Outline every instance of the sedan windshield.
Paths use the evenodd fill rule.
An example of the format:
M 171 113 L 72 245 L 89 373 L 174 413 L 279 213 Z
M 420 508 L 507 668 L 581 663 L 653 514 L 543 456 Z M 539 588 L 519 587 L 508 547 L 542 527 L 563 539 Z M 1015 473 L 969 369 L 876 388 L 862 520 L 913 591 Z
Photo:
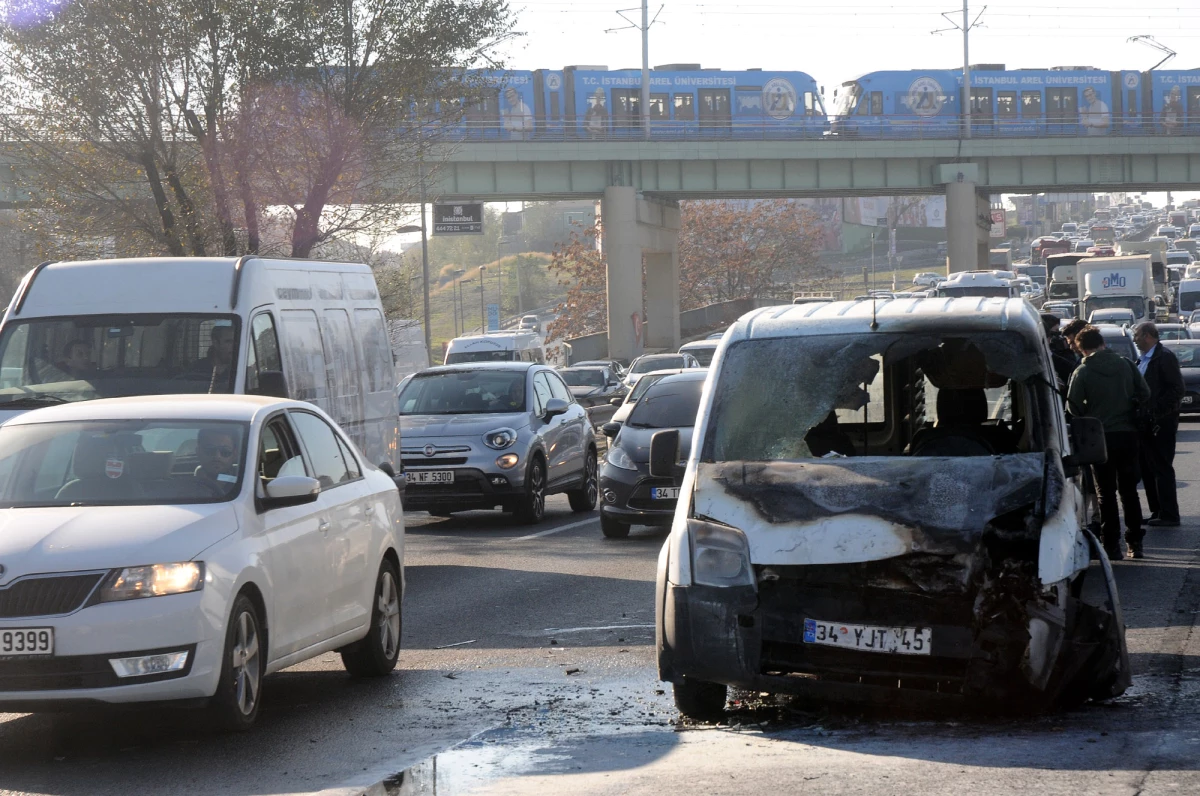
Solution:
M 1200 343 L 1181 343 L 1167 346 L 1170 351 L 1175 354 L 1181 367 L 1185 369 L 1193 369 L 1200 368 Z
M 696 358 L 700 365 L 704 367 L 709 367 L 716 353 L 716 346 L 697 346 L 699 347 L 685 349 L 685 352 Z
M 435 372 L 415 375 L 400 394 L 399 403 L 401 415 L 505 413 L 524 411 L 526 371 L 502 370 L 464 370 L 459 371 Z
M 569 387 L 589 387 L 598 388 L 606 386 L 605 375 L 601 369 L 566 369 L 560 371 L 560 375 Z
M 684 361 L 682 356 L 678 355 L 654 355 L 639 358 L 630 369 L 630 373 L 639 374 L 645 373 L 657 370 L 680 368 L 684 368 Z
M 0 407 L 27 407 L 98 398 L 154 394 L 232 393 L 237 370 L 238 319 L 234 316 L 153 314 L 132 316 L 92 316 L 24 321 L 7 324 L 0 345 Z
M 229 501 L 238 493 L 244 468 L 247 425 L 242 423 L 188 420 L 170 421 L 121 420 L 44 423 L 0 427 L 0 507 L 123 505 L 173 505 Z
M 694 426 L 704 381 L 700 379 L 682 381 L 661 381 L 653 386 L 637 404 L 629 416 L 627 423 L 630 427 L 653 428 L 684 428 Z

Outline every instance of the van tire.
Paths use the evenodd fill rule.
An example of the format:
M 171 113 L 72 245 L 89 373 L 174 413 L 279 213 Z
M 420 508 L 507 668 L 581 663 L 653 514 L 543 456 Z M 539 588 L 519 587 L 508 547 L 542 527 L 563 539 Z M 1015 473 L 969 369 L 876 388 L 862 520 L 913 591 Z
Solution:
M 578 513 L 594 511 L 598 501 L 598 464 L 596 451 L 589 448 L 585 457 L 584 480 L 578 489 L 570 491 L 567 494 L 572 511 Z
M 513 515 L 517 524 L 532 525 L 539 523 L 545 516 L 546 467 L 544 461 L 540 455 L 535 455 L 531 461 L 525 479 L 524 493 L 515 501 Z
M 683 678 L 673 684 L 673 693 L 676 707 L 683 716 L 693 720 L 711 722 L 719 720 L 723 717 L 727 696 L 728 687 L 723 684 L 700 681 L 687 678 Z

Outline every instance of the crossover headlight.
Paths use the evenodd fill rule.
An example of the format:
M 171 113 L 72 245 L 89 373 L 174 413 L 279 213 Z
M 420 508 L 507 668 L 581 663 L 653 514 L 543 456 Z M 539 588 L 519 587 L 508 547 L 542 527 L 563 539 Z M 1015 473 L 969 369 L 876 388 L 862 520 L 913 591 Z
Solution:
M 513 445 L 517 440 L 518 436 L 516 431 L 510 428 L 501 428 L 488 432 L 484 437 L 484 443 L 490 448 L 497 450 L 503 450 Z
M 741 531 L 734 528 L 696 520 L 688 520 L 688 528 L 692 538 L 693 571 L 692 576 L 694 583 L 711 586 L 723 587 L 755 585 L 747 538 Z
M 614 467 L 625 470 L 636 471 L 637 467 L 629 455 L 619 446 L 614 446 L 609 449 L 607 455 L 607 463 Z
M 120 601 L 148 597 L 162 596 L 197 591 L 203 588 L 204 576 L 204 565 L 200 562 L 184 562 L 178 563 L 137 566 L 116 570 L 106 579 L 99 593 L 100 602 Z

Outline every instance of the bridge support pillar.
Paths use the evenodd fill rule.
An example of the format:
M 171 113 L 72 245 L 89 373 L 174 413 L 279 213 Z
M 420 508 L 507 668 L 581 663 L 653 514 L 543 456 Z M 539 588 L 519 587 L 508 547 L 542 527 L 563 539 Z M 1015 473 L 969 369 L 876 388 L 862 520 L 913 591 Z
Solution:
M 988 268 L 987 239 L 980 234 L 980 202 L 976 187 L 978 180 L 978 165 L 970 163 L 935 165 L 934 182 L 944 184 L 946 193 L 947 269 L 949 273 Z M 984 216 L 989 218 L 987 208 L 987 198 L 983 197 Z
M 630 360 L 642 354 L 646 347 L 676 350 L 680 341 L 680 294 L 678 256 L 679 210 L 677 204 L 649 201 L 639 196 L 632 186 L 610 186 L 605 189 L 601 210 L 602 246 L 607 264 L 607 309 L 609 357 Z

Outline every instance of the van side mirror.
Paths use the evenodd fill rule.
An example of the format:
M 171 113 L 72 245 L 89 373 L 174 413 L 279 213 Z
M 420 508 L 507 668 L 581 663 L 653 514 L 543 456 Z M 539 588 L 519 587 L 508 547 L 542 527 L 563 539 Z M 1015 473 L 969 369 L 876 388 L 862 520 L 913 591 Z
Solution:
M 1063 457 L 1063 464 L 1068 476 L 1072 476 L 1078 473 L 1080 467 L 1107 462 L 1107 452 L 1103 424 L 1098 418 L 1084 417 L 1072 417 L 1069 422 L 1072 453 Z
M 683 469 L 678 463 L 680 435 L 678 429 L 668 429 L 654 433 L 651 440 L 649 466 L 651 477 L 670 478 L 676 481 L 681 478 Z
M 267 370 L 258 372 L 258 386 L 252 394 L 271 397 L 288 398 L 288 391 L 286 381 L 282 372 L 273 370 Z

